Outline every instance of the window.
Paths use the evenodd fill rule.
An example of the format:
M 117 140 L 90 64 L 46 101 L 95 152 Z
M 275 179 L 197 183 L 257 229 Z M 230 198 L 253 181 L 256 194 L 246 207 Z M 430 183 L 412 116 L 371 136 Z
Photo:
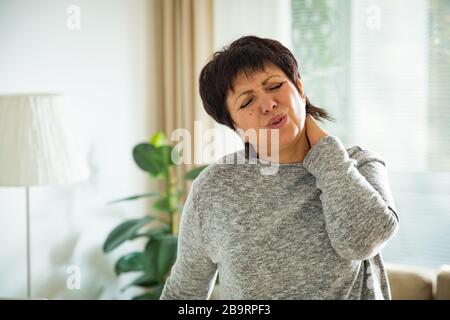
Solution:
M 313 104 L 324 107 L 336 118 L 336 122 L 322 125 L 331 133 L 339 136 L 346 146 L 358 145 L 379 152 L 386 161 L 392 190 L 401 221 L 401 225 L 397 236 L 384 248 L 383 255 L 386 261 L 435 268 L 445 263 L 450 263 L 450 1 L 440 0 L 292 0 L 292 38 L 293 50 L 298 60 L 305 91 Z

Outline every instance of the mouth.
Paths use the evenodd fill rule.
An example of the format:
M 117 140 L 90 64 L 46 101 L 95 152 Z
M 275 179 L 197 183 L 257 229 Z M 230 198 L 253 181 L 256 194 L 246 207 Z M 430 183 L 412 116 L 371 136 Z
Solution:
M 282 115 L 277 116 L 271 120 L 268 126 L 268 128 L 273 129 L 277 129 L 282 127 L 287 121 L 287 115 L 282 114 Z

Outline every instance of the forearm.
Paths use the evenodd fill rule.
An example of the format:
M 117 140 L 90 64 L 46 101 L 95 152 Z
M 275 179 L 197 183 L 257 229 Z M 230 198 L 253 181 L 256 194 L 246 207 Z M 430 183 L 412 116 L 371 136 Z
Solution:
M 380 192 L 373 187 L 357 168 L 357 161 L 349 157 L 346 150 L 337 138 L 330 136 L 322 138 L 305 158 L 305 167 L 316 177 L 316 185 L 322 192 L 320 196 L 327 230 L 332 244 L 336 251 L 343 257 L 354 259 L 365 259 L 375 255 L 396 232 L 398 227 L 398 219 L 391 207 L 383 198 Z M 369 166 L 367 172 L 375 174 L 385 166 L 379 162 L 372 162 L 364 165 Z

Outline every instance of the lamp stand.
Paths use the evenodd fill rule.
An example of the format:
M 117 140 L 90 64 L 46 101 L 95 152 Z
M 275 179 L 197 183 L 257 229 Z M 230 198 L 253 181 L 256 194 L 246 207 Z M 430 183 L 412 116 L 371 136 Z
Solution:
M 30 220 L 29 199 L 29 188 L 30 187 L 26 186 L 26 242 L 27 252 L 26 250 L 27 256 L 27 296 L 30 300 L 31 296 L 31 264 L 30 245 L 31 247 L 30 238 Z

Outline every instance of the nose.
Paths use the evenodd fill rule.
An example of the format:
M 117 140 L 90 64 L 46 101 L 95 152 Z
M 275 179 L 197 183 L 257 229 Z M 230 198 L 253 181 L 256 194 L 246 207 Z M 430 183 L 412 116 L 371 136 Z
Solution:
M 261 103 L 261 109 L 264 115 L 265 114 L 269 113 L 277 107 L 277 104 L 270 95 L 266 95 L 262 98 Z

